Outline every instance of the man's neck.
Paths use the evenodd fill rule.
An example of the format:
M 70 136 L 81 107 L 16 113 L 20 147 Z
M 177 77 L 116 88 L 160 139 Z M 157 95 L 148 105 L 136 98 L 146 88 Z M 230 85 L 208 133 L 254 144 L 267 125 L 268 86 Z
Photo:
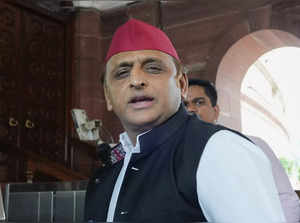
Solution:
M 178 110 L 171 115 L 167 119 L 163 120 L 164 121 L 158 119 L 152 122 L 142 125 L 144 126 L 139 126 L 127 125 L 126 127 L 125 123 L 122 123 L 125 130 L 128 135 L 129 138 L 132 143 L 133 146 L 137 145 L 136 144 L 137 136 L 143 133 L 147 132 L 160 125 L 164 123 L 170 119 L 170 117 L 171 117 L 178 112 L 179 108 L 178 109 Z
M 128 128 L 124 127 L 125 130 L 133 146 L 137 145 L 136 144 L 137 136 L 148 131 L 152 129 L 154 127 L 150 127 L 148 126 L 146 127 L 132 128 Z
M 130 140 L 131 141 L 133 146 L 137 145 L 136 144 L 136 142 L 138 134 L 129 133 L 127 130 L 127 133 Z
M 134 147 L 136 146 L 138 136 L 147 132 L 151 130 L 152 128 L 147 129 L 149 128 L 145 129 L 141 129 L 138 131 L 134 131 L 125 129 L 126 132 L 131 142 Z

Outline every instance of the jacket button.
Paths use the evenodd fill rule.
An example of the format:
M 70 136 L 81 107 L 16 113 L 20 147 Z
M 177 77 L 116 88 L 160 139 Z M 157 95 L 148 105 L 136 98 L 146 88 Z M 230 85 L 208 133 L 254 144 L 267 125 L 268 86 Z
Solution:
M 133 166 L 130 168 L 135 171 L 139 171 L 139 169 Z
M 100 179 L 98 178 L 97 177 L 94 181 L 95 184 L 99 184 L 100 183 Z
M 122 211 L 121 210 L 120 215 L 124 215 L 128 214 L 128 211 Z

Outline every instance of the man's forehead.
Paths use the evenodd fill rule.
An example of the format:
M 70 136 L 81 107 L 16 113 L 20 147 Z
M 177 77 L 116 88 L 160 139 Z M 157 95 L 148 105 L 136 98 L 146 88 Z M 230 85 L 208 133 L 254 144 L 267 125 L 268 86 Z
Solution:
M 200 94 L 200 92 L 205 94 L 205 88 L 203 86 L 197 85 L 190 85 L 189 88 L 189 92 L 199 92 Z
M 161 61 L 167 63 L 174 62 L 173 58 L 169 55 L 163 52 L 156 50 L 137 50 L 139 51 L 134 51 L 122 52 L 115 55 L 111 57 L 107 63 L 107 68 L 113 66 L 117 66 L 122 63 L 142 62 L 150 58 L 154 60 Z
M 205 92 L 205 91 L 204 87 L 197 85 L 191 85 L 190 87 L 189 85 L 188 93 L 188 97 L 191 99 L 196 97 L 200 97 L 207 96 Z

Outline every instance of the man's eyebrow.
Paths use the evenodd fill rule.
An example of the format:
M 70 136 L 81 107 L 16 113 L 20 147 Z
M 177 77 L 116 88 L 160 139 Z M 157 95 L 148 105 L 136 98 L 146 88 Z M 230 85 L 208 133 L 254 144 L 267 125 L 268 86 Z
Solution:
M 125 61 L 126 62 L 122 62 L 116 66 L 117 68 L 120 67 L 129 67 L 133 66 L 133 62 L 129 62 Z

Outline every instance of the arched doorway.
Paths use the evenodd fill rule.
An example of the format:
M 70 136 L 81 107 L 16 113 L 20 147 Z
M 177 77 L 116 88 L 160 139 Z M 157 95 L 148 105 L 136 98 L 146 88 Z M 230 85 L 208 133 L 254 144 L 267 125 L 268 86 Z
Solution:
M 218 70 L 216 81 L 216 85 L 219 93 L 219 103 L 221 110 L 219 122 L 225 125 L 238 130 L 248 135 L 258 136 L 269 144 L 277 156 L 282 162 L 289 175 L 294 188 L 300 189 L 300 140 L 299 136 L 300 128 L 300 120 L 297 116 L 300 112 L 300 108 L 297 101 L 297 95 L 300 95 L 300 89 L 297 85 L 300 78 L 300 72 L 298 72 L 297 59 L 300 58 L 300 40 L 288 33 L 277 30 L 263 30 L 247 35 L 230 48 L 223 58 Z

